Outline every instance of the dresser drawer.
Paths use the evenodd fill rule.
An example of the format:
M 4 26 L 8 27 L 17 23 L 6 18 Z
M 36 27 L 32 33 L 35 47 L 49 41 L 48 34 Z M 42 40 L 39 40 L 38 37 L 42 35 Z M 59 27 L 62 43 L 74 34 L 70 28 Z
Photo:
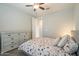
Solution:
M 6 34 L 6 33 L 2 35 L 1 36 L 2 39 L 9 38 L 18 38 L 18 34 L 14 33 L 10 33 Z
M 1 36 L 2 38 L 6 37 L 7 38 L 11 37 L 11 33 L 2 33 Z
M 18 45 L 16 44 L 12 45 L 10 45 L 3 47 L 2 48 L 2 52 L 6 52 L 18 47 Z
M 27 36 L 27 33 L 20 33 L 20 35 L 18 36 L 25 37 Z
M 21 39 L 23 40 L 19 40 L 19 45 L 23 44 L 25 42 L 29 40 L 25 39 Z
M 1 39 L 2 43 L 8 42 L 7 43 L 12 41 L 11 38 L 4 38 L 2 41 Z
M 18 45 L 19 42 L 12 42 L 14 41 L 10 42 L 2 43 L 2 46 L 5 47 L 11 45 Z
M 16 38 L 14 37 L 18 38 L 19 34 L 18 36 L 18 33 L 14 33 L 13 32 L 12 37 Z
M 13 38 L 5 38 L 1 41 L 4 43 L 13 42 L 11 41 L 15 42 L 19 41 L 19 38 L 15 38 L 17 37 Z

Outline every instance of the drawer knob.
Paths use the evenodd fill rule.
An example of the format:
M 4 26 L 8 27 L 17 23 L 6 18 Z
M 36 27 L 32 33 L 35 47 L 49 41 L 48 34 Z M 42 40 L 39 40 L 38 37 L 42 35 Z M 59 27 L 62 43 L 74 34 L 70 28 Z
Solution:
M 10 46 L 13 47 L 15 46 Z
M 24 40 L 26 40 L 25 38 Z
M 24 36 L 25 38 L 25 35 Z
M 10 38 L 13 40 L 15 38 Z
M 13 43 L 15 42 L 10 42 Z
M 10 36 L 12 35 L 7 35 Z

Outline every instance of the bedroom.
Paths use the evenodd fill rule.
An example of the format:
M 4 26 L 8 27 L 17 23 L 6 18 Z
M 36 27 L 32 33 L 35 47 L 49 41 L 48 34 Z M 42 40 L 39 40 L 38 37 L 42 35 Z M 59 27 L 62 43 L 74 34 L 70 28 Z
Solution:
M 75 54 L 72 55 L 77 55 L 78 56 L 79 52 L 78 52 L 78 43 L 79 43 L 79 40 L 78 41 L 79 21 L 78 21 L 78 13 L 79 13 L 78 9 L 79 10 L 79 4 L 76 3 L 45 3 L 45 4 L 41 5 L 43 7 L 45 8 L 45 10 L 41 9 L 38 8 L 34 11 L 34 9 L 33 9 L 34 7 L 26 7 L 26 5 L 34 5 L 34 4 L 30 4 L 30 3 L 0 3 L 0 52 L 2 53 L 0 54 L 1 56 L 20 56 L 23 55 L 24 56 L 30 55 L 31 56 L 30 54 L 32 54 L 33 56 L 39 56 L 39 55 L 42 55 L 42 56 L 49 56 L 50 55 L 50 56 L 54 56 L 55 55 L 55 56 L 64 55 L 65 56 L 65 55 L 69 55 L 70 54 L 70 56 L 73 56 L 71 55 L 72 54 L 72 52 L 74 52 Z M 34 51 L 31 52 L 29 51 L 29 53 L 28 54 L 23 52 L 23 51 L 19 51 L 19 50 L 26 50 L 26 52 L 28 52 L 28 48 L 26 48 L 25 43 L 26 45 L 30 44 L 30 46 L 27 46 L 27 47 L 30 47 L 29 50 L 32 50 L 33 49 Z M 57 42 L 58 47 L 54 48 L 51 51 L 49 51 L 51 47 L 51 45 L 53 45 L 53 42 L 54 44 Z M 66 46 L 67 44 L 66 43 L 69 43 L 65 41 L 68 41 L 68 39 L 72 39 L 70 44 L 69 46 L 70 46 L 70 50 Z M 34 46 L 36 49 L 34 50 L 34 48 L 32 48 L 33 46 L 32 44 L 34 44 L 35 43 L 35 46 Z M 54 52 L 52 51 L 54 49 L 55 50 L 55 49 L 59 49 L 57 51 Z M 43 47 L 39 47 L 40 43 L 41 45 L 45 45 Z M 46 50 L 42 48 L 45 48 L 45 46 L 48 48 L 49 48 L 49 49 L 47 49 Z M 41 48 L 41 50 L 43 50 L 43 52 L 40 51 L 39 52 L 37 50 L 40 50 L 40 48 Z M 66 53 L 62 51 L 63 49 L 66 50 Z M 73 45 L 71 44 L 72 43 L 72 41 L 74 42 Z M 56 41 L 56 38 L 59 42 Z M 64 46 L 63 46 L 63 43 L 65 43 Z M 58 53 L 55 55 L 56 52 Z M 60 51 L 59 53 L 57 51 Z M 52 55 L 51 52 L 53 52 Z M 60 52 L 63 52 L 62 54 Z M 70 52 L 70 53 L 67 53 L 67 52 Z M 72 37 L 74 38 L 72 39 Z M 31 41 L 30 39 L 32 39 Z M 61 40 L 63 40 L 63 42 Z M 58 43 L 60 43 L 59 45 Z M 25 47 L 24 49 L 23 47 Z M 38 4 L 39 5 L 38 3 L 36 5 Z M 55 40 L 52 40 L 55 39 Z M 49 47 L 46 46 L 49 46 Z M 36 52 L 36 53 L 33 53 Z M 59 55 L 56 55 L 59 54 Z M 62 39 L 60 40 L 60 39 Z M 73 39 L 75 39 L 73 40 Z M 52 42 L 52 41 L 54 41 Z M 24 46 L 22 47 L 22 46 Z M 62 50 L 61 49 L 62 48 Z M 71 51 L 73 51 L 71 52 Z M 42 52 L 40 53 L 40 52 Z M 64 54 L 66 54 L 64 55 Z M 75 42 L 74 41 L 75 41 Z M 61 43 L 62 43 L 62 44 Z M 37 47 L 36 47 L 37 46 Z M 63 48 L 62 48 L 63 47 Z M 21 48 L 22 48 L 22 49 Z M 31 49 L 30 48 L 31 48 Z M 71 49 L 72 48 L 72 49 Z M 67 50 L 66 49 L 67 49 Z M 49 53 L 50 52 L 50 53 Z

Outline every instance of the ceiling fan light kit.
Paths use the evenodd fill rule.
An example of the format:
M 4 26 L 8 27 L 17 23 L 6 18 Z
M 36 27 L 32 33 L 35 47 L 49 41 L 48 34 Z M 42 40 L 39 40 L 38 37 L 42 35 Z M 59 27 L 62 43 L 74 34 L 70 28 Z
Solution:
M 38 3 L 37 5 L 33 5 L 34 10 L 35 9 L 38 9 L 39 7 Z
M 32 5 L 24 5 L 27 7 L 33 7 L 33 10 L 36 11 L 38 9 L 44 10 L 48 10 L 50 8 L 46 8 L 43 6 L 42 5 L 46 4 L 44 3 L 35 3 Z

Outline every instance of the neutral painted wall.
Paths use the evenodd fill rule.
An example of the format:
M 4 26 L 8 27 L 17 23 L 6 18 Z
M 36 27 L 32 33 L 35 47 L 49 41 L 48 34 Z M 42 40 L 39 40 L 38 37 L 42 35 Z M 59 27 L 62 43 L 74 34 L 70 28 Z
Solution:
M 79 44 L 79 3 L 76 3 L 74 7 L 74 11 L 73 9 L 74 13 L 74 18 L 73 16 L 74 22 L 74 31 L 73 29 L 72 34 L 78 44 Z
M 57 37 L 63 35 L 66 33 L 70 33 L 70 32 L 73 28 L 74 21 L 73 18 L 73 9 L 71 8 L 69 9 L 62 10 L 51 14 L 50 14 L 43 17 L 43 35 L 47 37 L 54 37 L 52 38 Z M 20 10 L 18 10 L 18 9 L 8 5 L 2 4 L 0 4 L 0 31 L 31 31 L 31 22 L 32 16 L 28 15 L 27 13 L 23 12 Z M 77 9 L 76 14 L 78 11 Z M 78 17 L 78 16 L 79 15 L 75 16 Z
M 65 34 L 70 34 L 70 32 L 73 28 L 73 22 L 74 24 L 73 20 L 74 22 L 73 17 L 73 9 L 71 8 L 69 9 L 67 9 L 56 12 L 49 15 L 44 16 L 43 19 L 43 36 L 46 37 L 44 36 L 48 37 L 52 37 L 55 38 L 59 36 L 61 36 Z
M 74 11 L 74 18 L 75 22 L 74 20 L 75 29 L 78 30 L 79 30 L 79 3 L 77 4 L 75 4 Z
M 4 4 L 0 4 L 0 31 L 31 31 L 31 22 L 32 16 L 31 16 L 24 12 L 16 8 L 9 5 Z

